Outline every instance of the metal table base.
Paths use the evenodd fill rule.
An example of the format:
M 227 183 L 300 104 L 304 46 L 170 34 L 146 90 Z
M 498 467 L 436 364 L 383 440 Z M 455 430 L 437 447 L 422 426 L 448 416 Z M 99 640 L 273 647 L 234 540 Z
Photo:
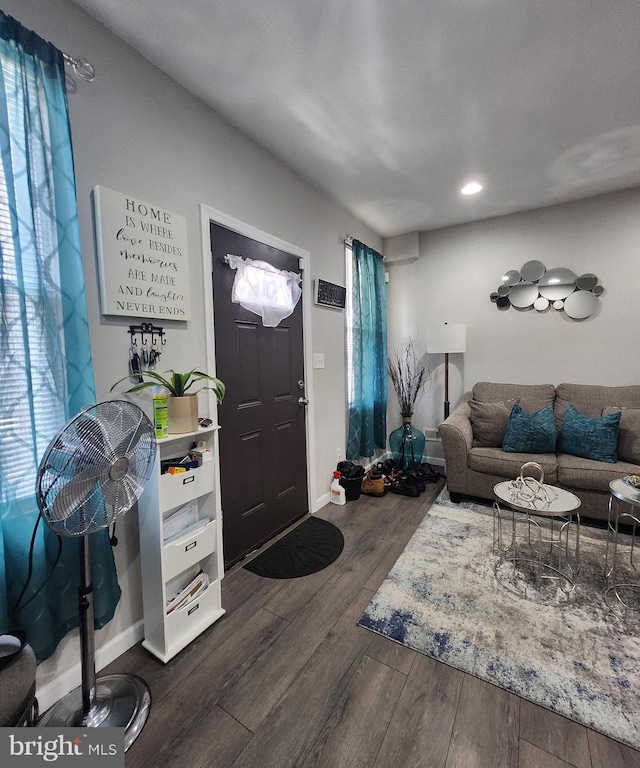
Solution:
M 640 574 L 640 566 L 635 559 L 636 530 L 640 523 L 640 510 L 635 509 L 640 506 L 640 491 L 625 485 L 621 479 L 611 482 L 608 515 L 606 556 L 605 561 L 605 601 L 610 610 L 626 623 L 629 618 L 629 611 L 640 612 L 640 575 L 636 579 L 635 574 Z M 630 546 L 621 549 L 619 525 L 630 525 L 632 529 Z M 629 511 L 625 511 L 620 505 L 624 503 L 629 506 Z
M 580 517 L 576 509 L 570 511 L 522 510 L 513 508 L 496 494 L 493 511 L 493 545 L 495 578 L 502 587 L 516 596 L 544 604 L 567 604 L 575 598 L 576 581 L 580 566 Z

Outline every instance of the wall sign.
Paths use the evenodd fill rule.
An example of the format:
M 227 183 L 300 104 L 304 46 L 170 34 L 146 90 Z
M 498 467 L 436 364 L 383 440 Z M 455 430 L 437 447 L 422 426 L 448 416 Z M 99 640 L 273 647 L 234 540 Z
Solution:
M 321 279 L 315 280 L 314 302 L 318 305 L 341 309 L 344 309 L 346 305 L 346 288 Z
M 190 319 L 189 269 L 186 218 L 180 215 L 102 186 L 96 186 L 93 190 L 101 306 L 101 314 L 170 319 L 186 321 Z

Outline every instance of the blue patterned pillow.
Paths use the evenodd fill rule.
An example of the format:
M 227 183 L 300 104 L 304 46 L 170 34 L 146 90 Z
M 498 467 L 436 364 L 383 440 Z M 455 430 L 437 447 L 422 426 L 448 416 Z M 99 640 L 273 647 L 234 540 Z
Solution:
M 555 453 L 556 435 L 554 415 L 551 403 L 536 412 L 530 413 L 518 404 L 514 404 L 508 422 L 502 449 L 507 452 L 528 453 Z
M 613 413 L 605 416 L 590 418 L 583 415 L 574 406 L 569 405 L 566 411 L 558 440 L 558 452 L 608 463 L 617 463 L 617 445 L 619 425 L 621 416 L 620 412 Z

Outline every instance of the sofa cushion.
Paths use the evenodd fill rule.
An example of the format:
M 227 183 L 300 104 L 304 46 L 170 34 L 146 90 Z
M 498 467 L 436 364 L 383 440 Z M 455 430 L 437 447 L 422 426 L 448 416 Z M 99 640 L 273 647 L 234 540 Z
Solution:
M 617 454 L 619 460 L 636 464 L 640 464 L 640 409 L 628 408 L 623 407 L 608 407 L 603 409 L 602 414 L 604 416 L 620 411 L 621 415 L 618 435 Z
M 621 407 L 640 408 L 640 385 L 633 385 L 622 387 L 609 387 L 605 386 L 572 384 L 562 383 L 557 386 L 554 407 L 557 430 L 560 431 L 565 412 L 570 403 L 582 414 L 589 417 L 596 417 L 602 415 L 604 407 L 615 406 L 618 411 Z
M 477 402 L 473 400 L 469 400 L 470 413 L 473 435 L 473 447 L 502 447 L 510 414 L 513 407 L 518 401 L 517 399 L 498 402 Z
M 590 418 L 580 413 L 573 405 L 569 405 L 565 413 L 558 441 L 558 452 L 602 462 L 617 463 L 617 448 L 619 424 L 621 415 L 619 411 L 608 415 Z
M 520 405 L 528 411 L 533 412 L 542 408 L 546 405 L 554 403 L 555 395 L 555 388 L 552 384 L 530 385 L 484 382 L 479 382 L 474 385 L 472 392 L 473 399 L 478 402 L 498 402 L 517 399 Z
M 543 468 L 545 482 L 552 483 L 557 482 L 557 462 L 555 453 L 543 454 L 507 453 L 498 448 L 472 448 L 468 454 L 467 461 L 469 469 L 482 473 L 510 479 L 516 478 L 519 474 L 523 464 L 532 461 L 539 463 Z M 539 474 L 533 468 L 531 472 L 525 470 L 525 475 L 531 475 L 537 478 Z
M 570 455 L 559 453 L 557 457 L 557 481 L 563 487 L 598 491 L 609 493 L 609 483 L 613 480 L 618 479 L 628 474 L 640 473 L 640 466 L 625 462 L 618 462 L 613 464 L 596 461 Z
M 552 405 L 550 404 L 532 413 L 528 412 L 518 404 L 514 404 L 508 422 L 504 441 L 502 447 L 503 451 L 519 453 L 550 453 L 555 451 L 556 437 L 555 423 Z

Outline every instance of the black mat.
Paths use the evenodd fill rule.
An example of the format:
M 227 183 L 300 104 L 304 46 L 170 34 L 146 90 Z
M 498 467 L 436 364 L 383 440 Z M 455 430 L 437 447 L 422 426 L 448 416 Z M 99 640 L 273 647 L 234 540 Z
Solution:
M 334 524 L 313 516 L 308 518 L 289 533 L 243 567 L 260 576 L 275 579 L 285 579 L 302 577 L 324 569 L 338 558 L 344 546 L 344 539 L 340 530 Z

